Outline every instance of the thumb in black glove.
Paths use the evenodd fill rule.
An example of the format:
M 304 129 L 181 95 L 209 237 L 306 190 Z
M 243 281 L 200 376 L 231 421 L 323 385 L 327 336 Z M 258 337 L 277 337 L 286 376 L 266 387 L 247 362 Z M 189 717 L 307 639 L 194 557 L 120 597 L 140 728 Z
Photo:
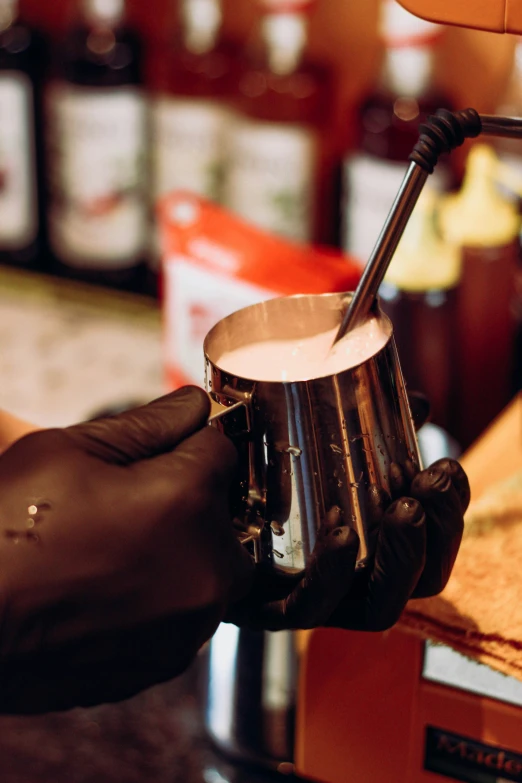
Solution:
M 228 440 L 206 424 L 209 413 L 209 397 L 199 389 L 187 388 L 133 411 L 61 430 L 39 431 L 21 439 L 0 456 L 0 712 L 40 712 L 121 699 L 182 672 L 221 621 L 231 596 L 240 597 L 250 587 L 252 561 L 237 541 L 229 518 L 228 490 L 235 471 L 236 451 Z

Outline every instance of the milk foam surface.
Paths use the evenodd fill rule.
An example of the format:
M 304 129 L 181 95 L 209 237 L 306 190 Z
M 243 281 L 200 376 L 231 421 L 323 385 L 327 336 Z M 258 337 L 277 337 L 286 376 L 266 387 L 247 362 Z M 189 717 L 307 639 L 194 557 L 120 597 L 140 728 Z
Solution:
M 379 352 L 388 341 L 390 333 L 385 322 L 372 316 L 361 326 L 351 331 L 331 349 L 338 328 L 299 340 L 279 340 L 275 339 L 249 344 L 221 355 L 216 363 L 221 369 L 240 377 L 262 381 L 284 381 L 291 382 L 323 377 L 341 372 L 359 365 Z

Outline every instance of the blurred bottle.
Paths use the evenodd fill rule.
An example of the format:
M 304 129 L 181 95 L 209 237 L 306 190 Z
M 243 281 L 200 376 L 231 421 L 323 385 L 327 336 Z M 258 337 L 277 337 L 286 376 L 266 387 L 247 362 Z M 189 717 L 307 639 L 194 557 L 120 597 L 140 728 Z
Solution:
M 512 70 L 505 90 L 498 102 L 495 113 L 510 116 L 522 116 L 522 39 L 517 39 L 514 54 Z M 495 138 L 492 142 L 501 159 L 515 169 L 522 175 L 522 152 L 519 140 L 503 138 Z
M 308 34 L 308 15 L 312 0 L 258 0 L 262 13 L 259 35 L 247 51 L 239 85 L 239 105 L 242 115 L 236 126 L 230 142 L 230 162 L 225 191 L 225 204 L 238 215 L 266 230 L 292 240 L 328 242 L 333 231 L 331 202 L 332 170 L 330 139 L 333 98 L 332 71 L 327 67 L 310 61 L 307 54 Z
M 393 0 L 381 0 L 380 33 L 384 46 L 384 57 L 379 78 L 373 90 L 361 103 L 358 112 L 358 142 L 355 154 L 349 153 L 344 164 L 343 202 L 341 207 L 342 241 L 343 248 L 365 263 L 372 251 L 406 171 L 408 157 L 418 139 L 418 124 L 439 108 L 451 108 L 451 99 L 438 91 L 434 83 L 436 47 L 443 33 L 443 28 L 415 17 Z M 450 184 L 449 164 L 443 160 L 438 165 L 431 179 L 432 184 L 442 190 Z
M 515 49 L 512 72 L 505 93 L 501 98 L 496 109 L 497 114 L 522 117 L 522 39 L 518 39 Z M 516 322 L 516 333 L 514 349 L 514 356 L 513 385 L 514 391 L 522 391 L 522 230 L 520 240 L 521 247 L 515 285 L 514 310 Z M 502 161 L 508 166 L 512 173 L 522 179 L 522 150 L 519 140 L 499 138 L 494 141 L 495 147 Z M 518 186 L 514 192 L 508 187 L 505 192 L 511 194 L 514 198 L 521 216 L 522 216 L 522 193 Z
M 42 215 L 43 201 L 43 180 L 41 140 L 41 89 L 46 62 L 44 41 L 38 32 L 24 24 L 19 18 L 19 0 L 0 0 L 0 262 L 18 266 L 43 268 L 45 264 L 45 222 Z
M 70 30 L 65 41 L 59 67 L 59 80 L 52 85 L 48 96 L 50 164 L 52 177 L 49 216 L 50 239 L 59 270 L 66 275 L 102 284 L 134 289 L 141 285 L 149 221 L 147 198 L 146 163 L 147 127 L 145 102 L 141 89 L 141 46 L 138 36 L 125 25 L 125 0 L 81 0 L 79 23 Z
M 187 190 L 219 203 L 222 199 L 227 153 L 227 145 L 232 119 L 229 103 L 237 84 L 238 53 L 236 45 L 223 37 L 221 0 L 181 0 L 178 34 L 165 60 L 166 67 L 160 83 L 160 91 L 155 101 L 153 113 L 153 194 L 156 199 L 176 189 Z M 158 266 L 159 252 L 157 248 L 152 254 L 151 269 L 155 272 Z
M 510 399 L 515 325 L 512 308 L 519 248 L 518 237 L 520 223 L 517 211 L 512 202 L 500 193 L 496 183 L 496 168 L 498 161 L 491 147 L 477 144 L 469 153 L 463 186 L 460 193 L 445 197 L 440 212 L 440 226 L 446 240 L 461 247 L 462 255 L 462 275 L 457 298 L 457 340 L 459 384 L 455 435 L 465 449 L 472 442 L 504 407 Z
M 432 422 L 452 432 L 452 413 L 455 401 L 456 385 L 456 312 L 457 290 L 461 272 L 460 249 L 443 241 L 436 228 L 438 198 L 433 189 L 426 185 L 401 240 L 380 290 L 382 308 L 392 320 L 402 368 L 409 388 L 425 393 L 430 400 Z

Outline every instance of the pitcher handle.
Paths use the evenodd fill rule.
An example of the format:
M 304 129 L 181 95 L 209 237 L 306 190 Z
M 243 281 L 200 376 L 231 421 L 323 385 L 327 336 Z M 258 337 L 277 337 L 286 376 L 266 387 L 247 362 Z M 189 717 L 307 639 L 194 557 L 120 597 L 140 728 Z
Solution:
M 208 425 L 222 428 L 228 437 L 235 441 L 245 465 L 244 482 L 246 492 L 240 505 L 243 510 L 234 517 L 234 522 L 238 538 L 242 544 L 248 545 L 255 562 L 261 560 L 260 541 L 264 524 L 259 526 L 259 514 L 251 514 L 252 509 L 258 508 L 264 501 L 257 485 L 254 464 L 255 460 L 252 452 L 253 446 L 250 436 L 252 432 L 252 412 L 251 408 L 252 394 L 244 395 L 244 399 L 238 400 L 235 395 L 224 390 L 222 397 L 231 401 L 231 405 L 226 405 L 215 399 L 214 394 L 210 392 L 211 406 L 211 414 L 208 420 Z M 252 517 L 256 522 L 252 523 Z
M 207 423 L 212 426 L 216 422 L 242 408 L 245 408 L 245 415 L 246 431 L 251 432 L 250 409 L 249 400 L 241 400 L 228 406 L 215 400 L 212 396 L 210 396 L 211 404 L 211 414 Z

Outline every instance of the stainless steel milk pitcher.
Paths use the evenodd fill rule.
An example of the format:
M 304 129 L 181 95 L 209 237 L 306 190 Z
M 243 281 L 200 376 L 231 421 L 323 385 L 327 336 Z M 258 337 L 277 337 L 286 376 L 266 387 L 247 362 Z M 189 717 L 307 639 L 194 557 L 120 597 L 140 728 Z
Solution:
M 412 418 L 389 318 L 379 313 L 389 338 L 383 348 L 363 363 L 338 374 L 296 382 L 264 382 L 231 374 L 219 361 L 224 353 L 258 341 L 278 339 L 303 339 L 338 327 L 352 294 L 324 294 L 276 298 L 235 312 L 215 325 L 205 339 L 206 389 L 216 404 L 212 423 L 233 439 L 239 450 L 239 478 L 234 499 L 234 517 L 243 541 L 250 542 L 256 559 L 288 572 L 303 569 L 313 549 L 319 527 L 327 511 L 337 505 L 341 510 L 344 523 L 356 529 L 360 540 L 357 568 L 366 566 L 374 552 L 379 522 L 370 514 L 371 494 L 381 490 L 390 493 L 390 466 L 395 463 L 410 471 L 420 469 L 420 458 Z

